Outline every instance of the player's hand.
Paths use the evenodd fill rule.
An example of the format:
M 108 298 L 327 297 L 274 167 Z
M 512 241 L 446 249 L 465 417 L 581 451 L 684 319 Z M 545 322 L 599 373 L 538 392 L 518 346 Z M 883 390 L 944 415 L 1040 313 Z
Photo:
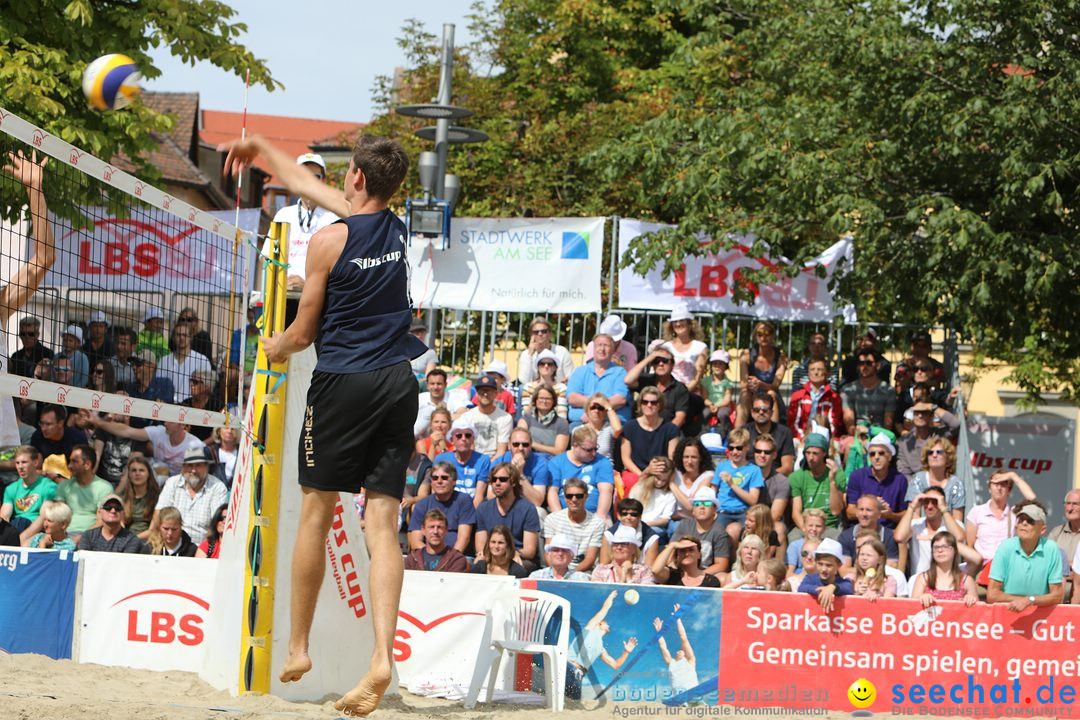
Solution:
M 19 151 L 8 154 L 8 163 L 3 168 L 5 172 L 11 175 L 24 186 L 38 190 L 42 188 L 43 170 L 50 158 L 44 155 L 39 163 L 36 153 L 33 151 L 28 159 L 20 149 Z
M 277 333 L 271 337 L 260 336 L 259 341 L 268 360 L 272 363 L 279 363 L 283 362 L 288 358 L 288 354 L 283 352 L 281 348 L 283 333 Z
M 229 176 L 238 177 L 253 161 L 259 154 L 259 138 L 254 135 L 244 140 L 236 140 L 220 144 L 216 150 L 228 152 L 223 168 L 223 176 Z
M 632 637 L 623 643 L 624 651 L 628 653 L 632 652 L 636 647 L 638 643 L 636 637 Z
M 654 628 L 657 632 L 661 631 L 663 623 L 659 617 L 655 617 L 653 623 Z

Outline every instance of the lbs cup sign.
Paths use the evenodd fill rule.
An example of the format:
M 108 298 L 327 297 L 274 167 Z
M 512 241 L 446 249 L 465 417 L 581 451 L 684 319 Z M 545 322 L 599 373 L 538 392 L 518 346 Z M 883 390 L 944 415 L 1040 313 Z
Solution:
M 520 312 L 598 312 L 601 308 L 600 281 L 604 242 L 604 218 L 545 218 L 495 219 L 455 218 L 451 221 L 450 248 L 444 252 L 417 238 L 409 244 L 412 298 L 420 306 L 468 310 Z

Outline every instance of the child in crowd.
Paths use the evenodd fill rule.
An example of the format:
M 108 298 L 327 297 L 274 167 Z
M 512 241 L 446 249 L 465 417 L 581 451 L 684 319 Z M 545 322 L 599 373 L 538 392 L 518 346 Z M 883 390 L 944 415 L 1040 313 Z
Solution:
M 843 549 L 838 541 L 828 538 L 821 540 L 815 551 L 815 566 L 816 572 L 807 574 L 799 586 L 799 591 L 815 596 L 823 610 L 828 613 L 833 610 L 835 597 L 855 594 L 851 580 L 839 577 L 839 572 L 843 559 Z
M 731 430 L 731 414 L 736 384 L 727 377 L 731 357 L 727 351 L 720 349 L 713 352 L 709 357 L 710 373 L 703 378 L 701 383 L 708 422 L 709 426 L 722 435 L 726 436 Z

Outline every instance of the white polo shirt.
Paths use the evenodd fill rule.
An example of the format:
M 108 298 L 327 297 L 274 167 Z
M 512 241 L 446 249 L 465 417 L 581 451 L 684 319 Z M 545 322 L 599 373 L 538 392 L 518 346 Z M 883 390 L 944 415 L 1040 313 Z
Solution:
M 336 214 L 321 207 L 316 207 L 310 211 L 302 207 L 299 200 L 280 209 L 274 217 L 274 222 L 281 222 L 289 225 L 288 242 L 288 264 L 287 275 L 295 275 L 306 279 L 306 258 L 310 239 L 316 232 L 340 219 Z M 263 249 L 264 255 L 269 256 L 271 252 L 268 240 Z

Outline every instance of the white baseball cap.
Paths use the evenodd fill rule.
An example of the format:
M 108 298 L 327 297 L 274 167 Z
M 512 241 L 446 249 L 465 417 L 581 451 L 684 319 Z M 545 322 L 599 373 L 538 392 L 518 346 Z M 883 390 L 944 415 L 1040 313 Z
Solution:
M 690 311 L 688 305 L 684 304 L 680 304 L 673 309 L 669 318 L 669 322 L 673 322 L 681 320 L 691 320 L 693 316 Z
M 80 343 L 83 342 L 83 331 L 78 325 L 72 324 L 67 326 L 62 335 L 69 335 L 77 338 Z
M 700 436 L 699 440 L 708 452 L 715 454 L 726 452 L 726 444 L 722 436 L 717 433 L 705 433 Z
M 483 370 L 484 373 L 496 373 L 502 376 L 505 380 L 509 381 L 509 371 L 505 362 L 498 360 L 492 360 Z
M 717 500 L 716 494 L 712 487 L 707 485 L 698 488 L 695 492 L 692 498 L 692 501 L 711 501 L 715 503 Z
M 618 314 L 612 314 L 605 317 L 598 327 L 598 333 L 607 335 L 611 337 L 615 343 L 620 342 L 625 336 L 628 327 Z
M 824 555 L 828 555 L 837 558 L 842 564 L 844 555 L 843 548 L 839 542 L 830 538 L 823 538 L 819 543 L 814 553 L 815 558 Z
M 722 362 L 727 365 L 730 365 L 730 355 L 726 350 L 718 349 L 711 354 L 709 358 L 709 362 Z
M 878 446 L 885 447 L 891 455 L 896 456 L 896 449 L 889 437 L 883 433 L 879 433 L 871 438 L 868 444 L 868 448 L 874 446 Z
M 325 171 L 326 167 L 325 163 L 321 155 L 313 153 L 304 153 L 297 157 L 297 165 L 303 165 L 308 163 L 312 163 L 318 165 Z
M 577 547 L 572 538 L 568 535 L 564 533 L 557 533 L 545 547 L 545 552 L 549 552 L 554 549 L 562 549 L 573 553 L 577 553 Z
M 107 317 L 103 311 L 97 310 L 92 313 L 89 320 L 90 324 L 98 323 L 102 323 L 107 326 L 109 325 Z
M 150 307 L 146 309 L 144 314 L 143 323 L 145 323 L 152 319 L 157 318 L 164 319 L 164 315 L 163 311 L 156 307 Z

